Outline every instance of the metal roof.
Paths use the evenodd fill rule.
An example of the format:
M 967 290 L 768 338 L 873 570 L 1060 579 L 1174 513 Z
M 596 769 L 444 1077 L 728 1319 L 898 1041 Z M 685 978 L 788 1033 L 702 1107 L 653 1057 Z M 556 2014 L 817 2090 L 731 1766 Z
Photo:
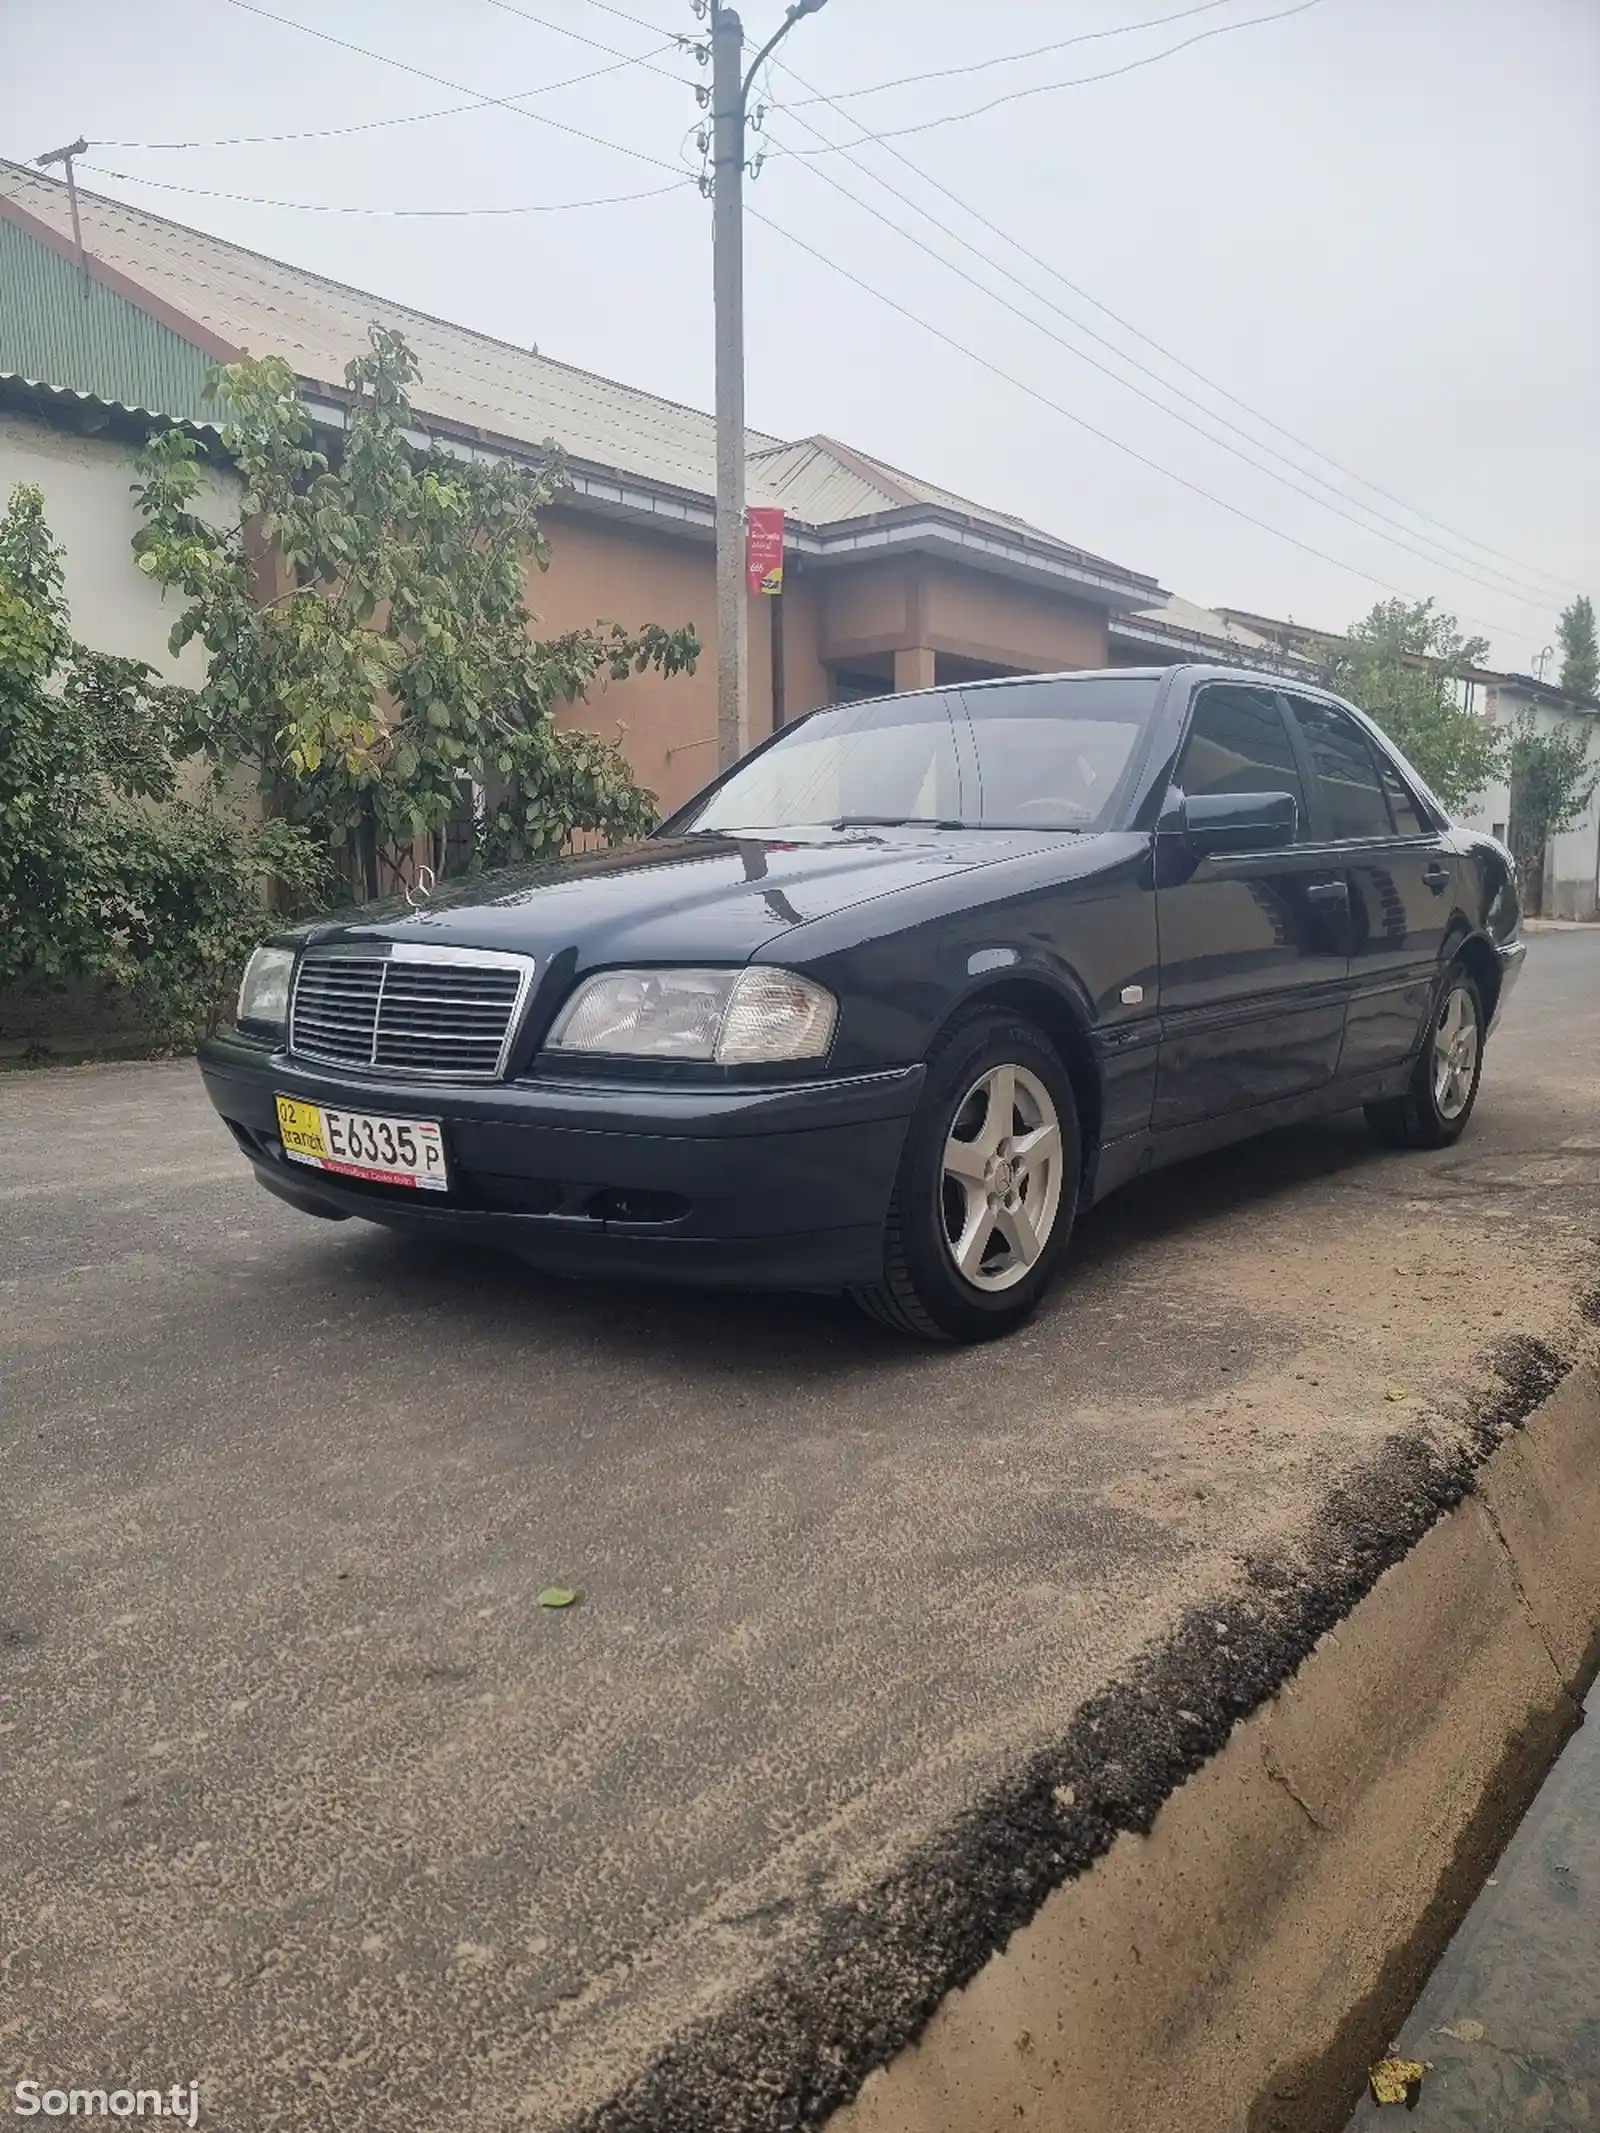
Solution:
M 418 412 L 534 447 L 553 437 L 573 457 L 683 488 L 710 491 L 715 483 L 715 427 L 709 416 L 274 259 L 78 187 L 85 248 L 243 353 L 281 355 L 310 383 L 341 389 L 346 364 L 366 348 L 369 325 L 378 323 L 404 336 L 422 371 L 412 402 Z M 0 163 L 9 198 L 63 236 L 71 236 L 65 185 L 13 164 Z M 748 449 L 758 453 L 780 440 L 752 432 Z
M 203 397 L 213 357 L 105 283 L 85 276 L 72 261 L 0 218 L 0 377 L 99 401 L 109 406 L 176 421 L 217 424 L 217 412 Z
M 830 437 L 820 435 L 752 455 L 747 471 L 752 501 L 782 505 L 798 519 L 818 527 L 921 505 L 968 519 L 976 525 L 1058 548 L 1106 573 L 1124 577 L 1140 576 L 1068 543 L 1018 517 L 996 511 L 901 470 Z
M 747 465 L 747 479 L 752 501 L 780 506 L 799 519 L 811 524 L 823 524 L 887 509 L 903 501 L 854 467 L 845 465 L 818 437 L 781 445 L 753 454 Z
M 402 334 L 422 370 L 412 400 L 419 417 L 529 449 L 553 440 L 573 461 L 630 479 L 709 498 L 715 490 L 715 425 L 711 416 L 252 251 L 80 187 L 78 196 L 85 247 L 91 255 L 233 350 L 285 356 L 306 384 L 341 391 L 345 365 L 364 348 L 373 322 Z M 1156 591 L 1154 579 L 1095 557 L 1024 522 L 907 475 L 825 437 L 789 442 L 748 431 L 750 501 L 783 505 L 801 524 L 818 528 L 911 505 L 959 515 L 979 526 L 1019 535 L 1091 564 L 1098 580 L 1115 582 L 1121 594 Z M 71 234 L 65 184 L 1 159 L 4 196 L 63 238 Z M 36 382 L 92 391 L 80 378 L 64 375 Z
M 1511 671 L 1470 667 L 1462 670 L 1462 679 L 1492 687 L 1507 688 L 1532 697 L 1554 708 L 1566 708 L 1578 713 L 1592 714 L 1600 710 L 1600 703 L 1528 674 Z
M 1120 643 L 1146 648 L 1167 648 L 1205 657 L 1230 656 L 1246 663 L 1264 665 L 1285 673 L 1307 668 L 1311 662 L 1230 618 L 1225 612 L 1209 610 L 1171 594 L 1162 603 L 1113 617 L 1110 630 Z

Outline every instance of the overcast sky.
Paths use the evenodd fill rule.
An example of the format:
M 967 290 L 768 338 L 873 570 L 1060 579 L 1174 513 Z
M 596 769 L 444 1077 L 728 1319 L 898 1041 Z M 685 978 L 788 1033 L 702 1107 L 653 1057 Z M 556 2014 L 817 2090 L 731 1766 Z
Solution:
M 784 47 L 807 85 L 832 97 L 912 73 L 952 72 L 829 108 L 786 72 L 771 75 L 770 159 L 748 202 L 812 251 L 752 219 L 747 256 L 750 422 L 786 437 L 822 431 L 1159 578 L 1184 596 L 1338 627 L 1390 591 L 1437 599 L 1491 639 L 1497 664 L 1529 668 L 1573 589 L 1600 595 L 1600 0 L 1316 0 L 1284 19 L 1229 30 L 1109 80 L 1073 82 L 1293 5 L 1283 0 L 830 0 Z M 0 151 L 21 161 L 83 132 L 95 143 L 83 183 L 280 257 L 699 407 L 711 406 L 710 212 L 687 179 L 659 197 L 562 212 L 441 219 L 298 211 L 222 195 L 379 209 L 520 207 L 633 193 L 695 166 L 697 64 L 667 39 L 698 28 L 687 0 L 392 0 L 264 0 L 281 23 L 222 0 L 0 0 Z M 631 153 L 492 107 L 312 141 L 160 150 L 139 144 L 352 126 L 535 89 L 606 68 L 526 106 Z M 1025 88 L 1042 91 L 842 157 L 781 154 L 940 119 Z M 465 95 L 304 34 L 305 23 L 459 84 Z M 747 0 L 746 33 L 763 39 L 781 18 L 780 0 Z M 884 224 L 886 214 L 995 292 L 988 296 Z M 977 257 L 875 182 L 875 172 L 979 249 Z M 1183 425 L 1171 407 L 1284 477 L 1276 480 Z M 1062 50 L 987 65 L 1076 34 L 1108 32 Z M 1380 497 L 1304 451 L 1306 444 L 1389 493 Z M 1027 248 L 1031 261 L 965 212 L 969 207 Z

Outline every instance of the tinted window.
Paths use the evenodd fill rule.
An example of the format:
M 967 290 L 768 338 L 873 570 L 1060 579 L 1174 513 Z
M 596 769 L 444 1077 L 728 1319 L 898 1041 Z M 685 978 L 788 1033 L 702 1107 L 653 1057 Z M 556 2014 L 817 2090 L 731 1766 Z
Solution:
M 1107 827 L 1142 734 L 1158 686 L 1147 678 L 1094 677 L 971 689 L 963 693 L 972 728 L 978 776 L 978 818 L 985 825 L 1087 830 Z
M 922 693 L 836 707 L 807 716 L 702 802 L 692 803 L 672 825 L 678 830 L 727 831 L 819 826 L 848 819 L 955 821 L 973 826 L 1087 830 L 1108 826 L 1134 762 L 1159 685 L 1150 678 L 1098 677 Z M 970 768 L 964 740 L 971 731 Z
M 1177 781 L 1190 796 L 1287 792 L 1295 798 L 1304 832 L 1306 811 L 1303 787 L 1289 735 L 1273 693 L 1267 690 L 1221 684 L 1203 689 L 1196 705 Z
M 1419 836 L 1431 833 L 1431 825 L 1425 821 L 1414 797 L 1392 764 L 1379 756 L 1379 771 L 1384 791 L 1398 832 L 1403 836 Z
M 1346 715 L 1332 707 L 1297 699 L 1290 700 L 1311 754 L 1328 819 L 1328 834 L 1335 840 L 1387 838 L 1395 833 L 1371 752 L 1359 728 Z

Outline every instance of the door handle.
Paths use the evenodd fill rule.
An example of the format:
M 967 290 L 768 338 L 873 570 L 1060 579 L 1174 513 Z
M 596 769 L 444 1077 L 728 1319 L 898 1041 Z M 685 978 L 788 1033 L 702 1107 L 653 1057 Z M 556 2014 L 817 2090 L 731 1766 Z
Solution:
M 1434 861 L 1423 873 L 1421 878 L 1436 895 L 1443 893 L 1450 880 L 1450 870 L 1439 861 Z
M 1349 902 L 1349 885 L 1345 880 L 1308 884 L 1306 895 L 1309 904 L 1323 905 Z

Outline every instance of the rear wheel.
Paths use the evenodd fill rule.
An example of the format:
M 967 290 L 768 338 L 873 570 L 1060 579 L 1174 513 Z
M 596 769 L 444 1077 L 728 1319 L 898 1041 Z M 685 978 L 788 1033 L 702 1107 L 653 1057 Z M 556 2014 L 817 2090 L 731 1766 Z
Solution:
M 1080 1139 L 1071 1083 L 1058 1054 L 1040 1030 L 1022 1019 L 990 1012 L 969 1018 L 945 1034 L 931 1055 L 923 1097 L 910 1126 L 888 1219 L 884 1282 L 851 1292 L 868 1314 L 897 1330 L 929 1339 L 972 1342 L 1005 1334 L 1029 1315 L 1054 1273 L 1068 1242 L 1079 1194 Z
M 1366 1118 L 1379 1137 L 1394 1146 L 1439 1149 L 1456 1141 L 1462 1133 L 1474 1107 L 1481 1077 L 1486 1018 L 1478 982 L 1464 964 L 1456 963 L 1446 975 L 1408 1089 L 1402 1097 L 1366 1106 Z

